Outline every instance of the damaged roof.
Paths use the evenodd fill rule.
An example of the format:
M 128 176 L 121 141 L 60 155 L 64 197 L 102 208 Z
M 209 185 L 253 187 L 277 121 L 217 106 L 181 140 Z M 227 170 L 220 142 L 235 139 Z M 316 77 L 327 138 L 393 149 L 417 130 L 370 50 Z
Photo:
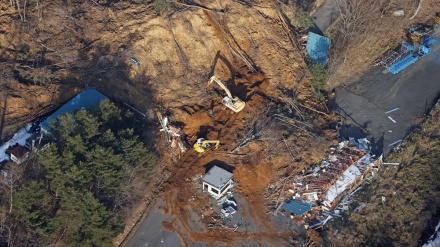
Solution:
M 9 153 L 20 159 L 21 158 L 25 156 L 29 151 L 30 150 L 28 150 L 24 147 L 20 145 L 17 145 L 17 146 L 9 150 Z
M 217 166 L 213 166 L 206 174 L 202 179 L 204 182 L 209 184 L 217 188 L 222 188 L 224 184 L 226 184 L 228 181 L 232 179 L 233 175 L 233 174 Z
M 291 200 L 290 202 L 286 203 L 283 207 L 283 209 L 288 211 L 296 215 L 300 216 L 311 210 L 311 206 L 309 203 L 296 201 L 297 200 Z

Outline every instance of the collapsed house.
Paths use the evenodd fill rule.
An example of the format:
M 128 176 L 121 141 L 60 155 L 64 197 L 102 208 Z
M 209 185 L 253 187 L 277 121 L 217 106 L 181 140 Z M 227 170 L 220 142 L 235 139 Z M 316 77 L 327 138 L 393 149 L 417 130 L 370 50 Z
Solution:
M 377 159 L 369 153 L 369 143 L 367 139 L 360 139 L 356 142 L 352 137 L 349 141 L 340 142 L 338 146 L 330 149 L 330 154 L 319 163 L 300 174 L 286 181 L 279 193 L 273 193 L 280 187 L 272 188 L 271 194 L 278 194 L 279 198 L 271 203 L 276 203 L 273 208 L 276 208 L 275 215 L 281 210 L 295 216 L 304 216 L 310 219 L 314 218 L 313 213 L 322 212 L 329 212 L 337 207 L 343 198 L 357 187 L 367 176 L 372 175 L 376 172 L 381 164 L 381 157 Z

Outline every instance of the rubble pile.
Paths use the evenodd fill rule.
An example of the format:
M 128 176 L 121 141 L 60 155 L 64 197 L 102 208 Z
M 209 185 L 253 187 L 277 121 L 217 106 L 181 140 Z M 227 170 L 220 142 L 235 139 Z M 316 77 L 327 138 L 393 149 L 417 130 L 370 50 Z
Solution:
M 354 193 L 358 185 L 368 176 L 373 176 L 378 169 L 381 162 L 381 157 L 377 158 L 369 153 L 369 143 L 367 139 L 360 139 L 356 142 L 352 137 L 349 141 L 340 142 L 338 146 L 330 148 L 329 155 L 318 164 L 304 171 L 299 175 L 292 175 L 277 181 L 269 187 L 266 193 L 267 204 L 270 212 L 274 212 L 275 217 L 279 212 L 286 213 L 300 222 L 304 220 L 310 223 L 311 227 L 316 227 L 324 224 L 334 216 L 338 216 L 341 210 L 348 210 L 349 198 L 346 194 Z

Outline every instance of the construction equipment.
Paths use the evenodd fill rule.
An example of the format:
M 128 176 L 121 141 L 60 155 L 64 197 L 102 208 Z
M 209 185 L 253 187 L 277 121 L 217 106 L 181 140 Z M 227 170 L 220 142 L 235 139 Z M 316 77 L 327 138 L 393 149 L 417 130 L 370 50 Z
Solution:
M 218 79 L 214 76 L 212 76 L 209 81 L 208 84 L 208 86 L 212 84 L 214 81 L 226 92 L 227 96 L 224 97 L 222 101 L 223 104 L 230 109 L 237 113 L 241 111 L 245 106 L 245 102 L 240 99 L 237 97 L 233 97 L 230 92 L 224 84 Z
M 429 26 L 425 25 L 418 25 L 414 27 L 409 29 L 408 33 L 408 37 L 410 38 L 412 42 L 417 43 L 422 43 L 425 37 L 426 38 L 433 30 L 433 28 Z
M 435 22 L 438 24 L 440 24 L 440 12 L 437 12 L 435 18 Z
M 215 148 L 218 148 L 220 141 L 216 140 L 206 140 L 203 138 L 199 138 L 195 144 L 194 143 L 194 148 L 197 152 L 202 153 L 204 152 L 212 146 L 209 144 L 215 144 Z

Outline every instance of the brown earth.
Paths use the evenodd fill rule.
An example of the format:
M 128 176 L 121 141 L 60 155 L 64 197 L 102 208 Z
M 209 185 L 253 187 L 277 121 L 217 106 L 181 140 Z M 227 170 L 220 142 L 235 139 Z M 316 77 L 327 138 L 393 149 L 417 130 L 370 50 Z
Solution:
M 125 2 L 77 0 L 79 1 L 27 2 L 25 22 L 20 19 L 16 7 L 6 2 L 0 3 L 3 14 L 0 18 L 0 61 L 3 68 L 1 85 L 5 94 L 0 100 L 5 107 L 2 112 L 2 135 L 6 135 L 18 125 L 29 121 L 32 117 L 48 112 L 77 93 L 80 88 L 95 87 L 115 101 L 127 103 L 146 113 L 150 121 L 155 120 L 155 110 L 171 116 L 173 123 L 182 127 L 189 143 L 194 143 L 197 137 L 221 140 L 221 148 L 200 155 L 191 149 L 183 155 L 169 148 L 169 144 L 158 134 L 155 142 L 162 161 L 161 175 L 166 177 L 164 183 L 154 190 L 164 198 L 168 206 L 165 210 L 173 216 L 172 223 L 164 225 L 178 234 L 187 246 L 196 241 L 232 245 L 239 244 L 246 238 L 261 244 L 270 243 L 274 246 L 284 246 L 293 233 L 275 230 L 265 210 L 264 192 L 270 181 L 303 169 L 321 159 L 336 135 L 331 126 L 335 119 L 324 112 L 326 107 L 311 100 L 312 92 L 307 80 L 307 71 L 302 54 L 289 38 L 288 31 L 281 24 L 277 8 L 271 3 L 255 1 L 245 5 L 249 1 L 198 1 L 191 5 L 175 3 L 162 15 L 157 15 L 152 5 L 139 1 Z M 259 226 L 255 232 L 235 232 L 195 231 L 190 224 L 190 208 L 198 211 L 204 208 L 206 196 L 197 191 L 194 184 L 210 162 L 222 162 L 235 167 L 234 175 L 238 185 L 237 191 L 245 197 L 254 222 Z M 221 104 L 222 91 L 215 87 L 208 89 L 205 84 L 213 74 L 225 82 L 233 94 L 246 101 L 246 108 L 236 115 Z M 144 206 L 140 204 L 126 218 L 137 218 Z M 250 134 L 255 132 L 256 138 L 243 147 L 237 148 Z M 129 60 L 133 57 L 141 64 L 138 68 Z M 122 237 L 115 240 L 115 245 L 120 243 Z M 125 233 L 129 231 L 132 224 L 128 224 Z M 207 114 L 210 108 L 214 114 Z M 145 192 L 151 197 L 153 192 Z

